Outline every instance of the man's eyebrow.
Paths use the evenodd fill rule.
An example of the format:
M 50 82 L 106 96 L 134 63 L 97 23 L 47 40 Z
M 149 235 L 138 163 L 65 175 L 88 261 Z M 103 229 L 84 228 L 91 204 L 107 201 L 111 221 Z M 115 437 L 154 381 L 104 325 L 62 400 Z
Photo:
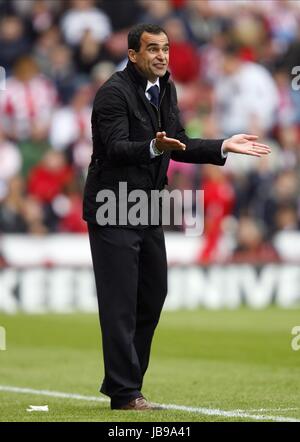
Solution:
M 158 47 L 160 45 L 157 43 L 149 43 L 146 47 L 148 48 L 152 46 Z M 163 46 L 163 47 L 168 46 L 169 46 L 169 43 L 165 43 Z

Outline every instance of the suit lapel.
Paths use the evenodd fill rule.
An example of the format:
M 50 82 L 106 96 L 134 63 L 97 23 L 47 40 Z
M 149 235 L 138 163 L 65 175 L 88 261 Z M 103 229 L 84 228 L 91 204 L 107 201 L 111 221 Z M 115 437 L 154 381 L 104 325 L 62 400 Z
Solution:
M 168 135 L 168 121 L 170 113 L 170 88 L 168 82 L 165 87 L 166 87 L 166 89 L 164 97 L 162 101 L 160 109 L 162 121 L 163 123 L 163 128 L 167 133 L 167 137 Z M 167 171 L 167 169 L 170 159 L 170 152 L 166 152 L 161 156 L 158 158 L 162 161 L 160 161 L 160 164 L 158 173 L 156 177 L 156 179 L 155 186 L 160 184 L 162 180 Z
M 155 115 L 155 111 L 153 107 L 147 98 L 145 94 L 145 92 L 142 87 L 139 87 L 138 90 L 138 94 L 140 97 L 146 110 L 149 115 L 151 119 L 152 125 L 155 132 L 155 134 L 158 130 L 158 125 L 157 116 Z

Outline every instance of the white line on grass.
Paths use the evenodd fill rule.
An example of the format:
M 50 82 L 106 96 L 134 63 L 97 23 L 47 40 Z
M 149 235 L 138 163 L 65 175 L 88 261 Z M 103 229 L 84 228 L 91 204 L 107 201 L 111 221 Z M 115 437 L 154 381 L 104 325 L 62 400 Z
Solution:
M 270 420 L 278 422 L 300 422 L 300 419 L 289 417 L 262 415 L 255 415 L 240 409 L 230 411 L 226 410 L 195 407 L 184 406 L 171 404 L 159 404 L 165 409 L 183 411 L 191 413 L 194 413 L 211 416 L 219 416 L 231 418 L 242 418 L 256 420 Z M 109 400 L 105 398 L 75 394 L 44 390 L 39 390 L 27 388 L 22 388 L 11 386 L 0 386 L 0 391 L 25 394 L 29 394 L 52 397 L 87 401 L 92 402 L 108 402 Z M 267 409 L 263 409 L 261 410 L 267 411 Z
M 278 412 L 287 411 L 292 411 L 299 410 L 300 408 L 298 407 L 295 407 L 291 408 L 265 408 L 255 409 L 241 410 L 239 411 L 248 412 L 263 412 L 280 411 Z
M 300 419 L 289 417 L 276 416 L 266 415 L 259 415 L 251 414 L 242 410 L 237 409 L 229 411 L 227 410 L 215 409 L 181 406 L 170 404 L 161 404 L 164 408 L 172 410 L 177 410 L 206 415 L 213 416 L 219 416 L 231 418 L 246 418 L 256 420 L 270 420 L 278 422 L 300 422 Z
M 0 386 L 0 391 L 25 394 L 30 394 L 44 396 L 60 398 L 80 400 L 88 401 L 93 402 L 108 402 L 109 400 L 105 398 L 91 396 L 87 396 L 76 394 L 66 393 L 54 391 L 44 390 L 38 390 L 27 388 L 23 388 L 8 386 Z

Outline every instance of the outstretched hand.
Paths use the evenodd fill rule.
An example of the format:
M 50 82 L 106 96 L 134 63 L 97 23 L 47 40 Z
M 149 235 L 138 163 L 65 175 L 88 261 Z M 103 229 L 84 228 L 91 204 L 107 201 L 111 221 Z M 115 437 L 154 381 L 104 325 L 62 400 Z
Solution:
M 156 133 L 155 146 L 156 148 L 161 151 L 178 150 L 184 150 L 186 149 L 186 145 L 178 140 L 173 138 L 170 138 L 166 137 L 166 132 L 158 132 Z
M 223 144 L 223 149 L 224 153 L 230 152 L 260 157 L 271 153 L 271 148 L 267 145 L 259 143 L 255 140 L 259 137 L 255 135 L 241 134 L 237 134 L 225 140 Z

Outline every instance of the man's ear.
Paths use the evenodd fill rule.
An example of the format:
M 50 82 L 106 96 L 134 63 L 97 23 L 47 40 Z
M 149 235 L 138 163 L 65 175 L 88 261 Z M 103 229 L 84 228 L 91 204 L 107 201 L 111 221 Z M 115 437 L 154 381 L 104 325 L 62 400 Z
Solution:
M 131 62 L 136 63 L 136 51 L 132 49 L 129 49 L 128 52 L 128 57 Z

